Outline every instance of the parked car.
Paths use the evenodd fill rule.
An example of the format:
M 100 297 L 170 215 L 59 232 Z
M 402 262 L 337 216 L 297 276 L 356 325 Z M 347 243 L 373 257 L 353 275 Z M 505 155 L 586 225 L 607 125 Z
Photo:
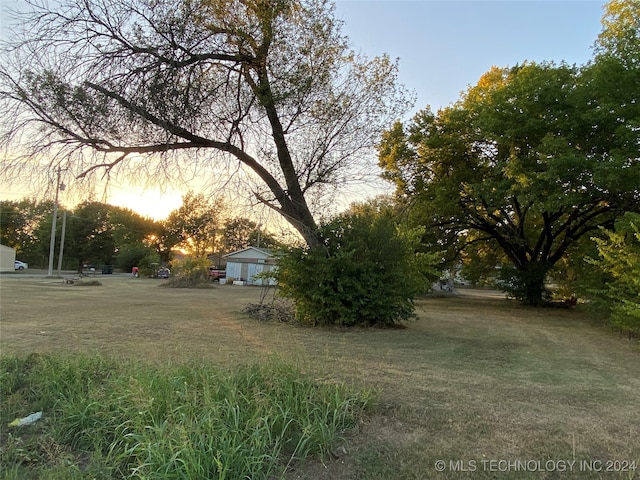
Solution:
M 28 269 L 28 264 L 24 262 L 17 260 L 15 260 L 14 263 L 14 269 L 17 270 L 24 270 Z
M 158 269 L 156 273 L 156 278 L 168 279 L 170 275 L 170 269 L 165 267 L 162 267 Z
M 213 281 L 217 280 L 219 281 L 226 278 L 226 270 L 222 269 L 218 269 L 218 268 L 214 266 L 210 266 L 209 269 L 209 278 Z

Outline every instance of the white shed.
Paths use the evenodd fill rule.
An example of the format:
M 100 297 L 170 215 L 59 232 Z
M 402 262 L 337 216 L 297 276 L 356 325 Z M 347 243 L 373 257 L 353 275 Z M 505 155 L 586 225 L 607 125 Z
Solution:
M 16 251 L 12 248 L 8 246 L 4 245 L 0 245 L 0 271 L 5 272 L 14 272 L 14 264 L 16 257 Z
M 244 249 L 224 255 L 226 262 L 226 276 L 227 280 L 242 281 L 247 285 L 271 285 L 275 284 L 275 279 L 271 278 L 267 279 L 259 279 L 255 278 L 257 274 L 274 269 L 277 259 L 271 251 L 255 247 L 249 247 Z

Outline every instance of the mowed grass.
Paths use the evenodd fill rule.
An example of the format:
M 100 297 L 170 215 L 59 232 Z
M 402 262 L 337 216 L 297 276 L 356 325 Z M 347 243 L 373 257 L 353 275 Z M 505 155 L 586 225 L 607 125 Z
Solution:
M 349 433 L 342 454 L 309 461 L 288 474 L 286 478 L 363 479 L 496 478 L 503 479 L 608 478 L 640 479 L 640 345 L 589 321 L 583 310 L 527 309 L 491 293 L 466 291 L 458 297 L 425 299 L 418 302 L 418 319 L 403 329 L 316 329 L 257 322 L 242 314 L 243 306 L 260 298 L 260 288 L 220 286 L 210 290 L 159 289 L 159 281 L 99 275 L 102 286 L 90 287 L 66 286 L 59 282 L 13 275 L 0 278 L 0 347 L 3 355 L 25 355 L 30 353 L 73 352 L 161 366 L 199 363 L 229 368 L 278 362 L 294 364 L 320 382 L 376 391 L 376 408 Z

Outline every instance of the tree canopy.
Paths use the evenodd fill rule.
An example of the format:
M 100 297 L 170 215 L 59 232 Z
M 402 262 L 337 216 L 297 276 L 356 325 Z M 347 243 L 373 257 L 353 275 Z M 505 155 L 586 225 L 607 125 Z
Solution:
M 604 15 L 601 21 L 603 28 L 596 42 L 596 51 L 598 56 L 611 56 L 621 60 L 629 67 L 637 67 L 640 63 L 640 3 L 635 0 L 610 0 L 604 7 Z
M 102 265 L 111 265 L 119 263 L 120 257 L 127 252 L 144 247 L 151 251 L 149 245 L 151 237 L 158 236 L 162 227 L 149 218 L 144 218 L 128 209 L 97 202 L 88 201 L 77 205 L 67 217 L 64 254 L 68 264 L 71 260 L 75 263 L 74 267 L 80 272 L 85 264 Z M 51 230 L 51 219 L 47 218 L 42 224 L 40 228 L 41 237 L 49 239 Z M 41 249 L 48 249 L 48 244 L 43 243 Z M 55 235 L 60 239 L 60 231 Z M 147 253 L 139 253 L 139 258 Z
M 53 201 L 38 202 L 38 200 L 25 198 L 17 201 L 0 201 L 0 243 L 15 248 L 18 258 L 32 265 L 37 264 L 45 264 L 47 257 L 47 252 L 42 250 L 41 225 L 49 220 L 48 227 L 50 232 L 51 226 L 50 220 L 53 209 Z M 48 242 L 50 233 L 46 237 Z
M 547 273 L 566 253 L 576 240 L 602 226 L 611 227 L 618 216 L 640 207 L 640 128 L 640 71 L 613 57 L 606 57 L 581 68 L 564 65 L 527 63 L 510 68 L 493 68 L 453 106 L 434 113 L 427 109 L 420 112 L 406 126 L 398 123 L 383 136 L 378 155 L 388 178 L 396 183 L 399 194 L 412 203 L 423 222 L 441 231 L 444 238 L 451 238 L 451 231 L 463 246 L 481 241 L 490 241 L 501 250 L 515 270 L 512 280 L 520 298 L 535 305 L 543 300 L 543 282 Z
M 177 209 L 172 211 L 164 223 L 167 237 L 171 239 L 170 244 L 177 246 L 196 257 L 204 257 L 208 253 L 215 251 L 218 245 L 223 225 L 223 216 L 225 212 L 225 205 L 220 199 L 214 200 L 207 199 L 203 194 L 196 194 L 190 192 L 182 197 L 182 205 Z
M 396 82 L 397 63 L 385 56 L 369 60 L 351 51 L 331 2 L 324 0 L 231 0 L 221 1 L 117 0 L 63 0 L 52 6 L 29 1 L 30 10 L 19 17 L 22 28 L 2 51 L 0 75 L 0 104 L 4 113 L 0 146 L 4 147 L 7 169 L 25 168 L 25 164 L 45 157 L 53 166 L 62 164 L 80 176 L 106 170 L 111 175 L 134 175 L 156 181 L 179 176 L 185 167 L 205 172 L 211 184 L 231 177 L 248 179 L 254 198 L 281 213 L 311 245 L 320 242 L 312 205 L 331 186 L 337 186 L 362 174 L 362 154 L 376 142 L 381 132 L 410 105 L 405 91 Z
M 267 249 L 275 249 L 282 246 L 282 242 L 278 241 L 275 237 L 267 231 L 263 231 L 262 225 L 243 217 L 234 217 L 226 220 L 222 234 L 222 249 L 227 252 L 231 252 L 252 246 L 261 247 Z

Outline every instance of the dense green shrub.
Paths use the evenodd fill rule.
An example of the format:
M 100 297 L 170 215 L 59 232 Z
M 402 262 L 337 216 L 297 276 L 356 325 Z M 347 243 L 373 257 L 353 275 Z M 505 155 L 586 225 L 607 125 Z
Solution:
M 315 248 L 296 248 L 291 250 L 280 260 L 276 276 L 281 294 L 294 300 L 296 304 L 296 315 L 300 322 L 316 325 L 390 325 L 412 317 L 414 311 L 413 298 L 426 290 L 428 283 L 426 273 L 431 271 L 432 258 L 415 252 L 420 232 L 398 230 L 392 211 L 358 208 L 319 227 L 325 244 Z
M 168 282 L 161 284 L 164 286 L 178 288 L 212 288 L 213 284 L 209 276 L 209 271 L 210 261 L 205 257 L 188 257 L 180 261 L 173 262 L 172 267 L 171 275 Z
M 627 214 L 618 224 L 615 232 L 604 230 L 605 238 L 594 238 L 598 248 L 598 258 L 587 258 L 588 263 L 595 267 L 599 273 L 596 278 L 602 279 L 598 289 L 592 286 L 589 293 L 594 297 L 600 297 L 600 303 L 604 302 L 609 311 L 610 320 L 613 326 L 634 334 L 640 333 L 640 228 L 640 214 Z

